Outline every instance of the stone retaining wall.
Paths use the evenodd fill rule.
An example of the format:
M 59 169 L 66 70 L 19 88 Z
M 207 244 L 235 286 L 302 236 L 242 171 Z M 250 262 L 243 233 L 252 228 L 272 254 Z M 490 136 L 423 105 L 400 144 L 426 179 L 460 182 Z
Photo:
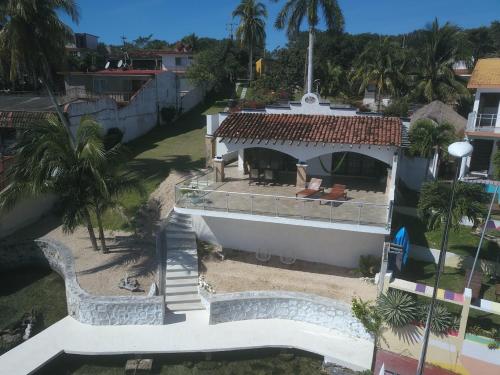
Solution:
M 372 341 L 373 339 L 358 319 L 353 316 L 349 305 L 332 299 L 303 293 L 278 291 L 263 291 L 232 293 L 217 295 L 201 290 L 200 294 L 203 302 L 209 312 L 209 320 L 210 324 L 253 319 L 285 319 L 310 323 L 333 329 L 348 336 Z
M 36 241 L 30 244 L 3 246 L 0 252 L 0 271 L 18 266 L 34 265 L 43 263 L 47 264 L 65 280 L 68 314 L 83 324 L 99 325 L 152 325 L 163 324 L 164 318 L 163 300 L 161 296 L 148 297 L 144 296 L 97 296 L 89 294 L 81 288 L 77 281 L 72 253 L 67 247 L 56 241 L 46 239 Z

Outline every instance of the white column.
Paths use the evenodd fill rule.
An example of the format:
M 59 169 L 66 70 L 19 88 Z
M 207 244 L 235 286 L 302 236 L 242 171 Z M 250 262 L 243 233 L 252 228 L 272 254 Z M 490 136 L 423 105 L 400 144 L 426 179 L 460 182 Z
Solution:
M 475 94 L 475 99 L 473 109 L 474 112 L 478 112 L 479 108 L 480 101 L 481 91 L 478 89 Z
M 240 149 L 242 150 L 238 150 L 238 171 L 244 171 L 244 149 Z

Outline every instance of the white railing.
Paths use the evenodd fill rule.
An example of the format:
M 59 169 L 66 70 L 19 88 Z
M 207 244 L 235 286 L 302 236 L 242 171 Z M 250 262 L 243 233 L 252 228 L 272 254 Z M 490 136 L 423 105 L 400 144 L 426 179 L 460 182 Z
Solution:
M 388 204 L 379 204 L 355 201 L 335 200 L 329 200 L 318 198 L 301 198 L 288 196 L 216 190 L 217 184 L 213 183 L 213 175 L 209 174 L 188 179 L 175 186 L 175 207 L 207 211 L 213 211 L 277 217 L 326 222 L 333 223 L 341 223 L 382 227 L 390 229 L 393 201 Z
M 468 117 L 467 128 L 468 131 L 474 131 L 495 132 L 500 132 L 500 127 L 496 128 L 497 118 L 497 114 L 471 112 Z
M 111 92 L 105 92 L 99 93 L 92 91 L 79 87 L 72 87 L 66 89 L 65 96 L 69 98 L 82 99 L 98 99 L 108 97 L 113 99 L 117 102 L 126 102 L 130 101 L 134 93 L 129 91 Z

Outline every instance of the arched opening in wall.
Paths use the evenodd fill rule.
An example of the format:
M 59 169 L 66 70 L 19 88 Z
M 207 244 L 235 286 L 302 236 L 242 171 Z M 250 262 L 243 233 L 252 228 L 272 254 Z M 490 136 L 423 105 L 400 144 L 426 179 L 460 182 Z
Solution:
M 339 153 L 326 154 L 307 161 L 308 167 L 308 175 L 312 177 L 318 177 L 323 179 L 325 186 L 332 186 L 336 184 L 345 185 L 347 189 L 352 191 L 372 193 L 380 193 L 385 194 L 389 184 L 390 170 L 387 164 L 375 158 L 360 153 L 352 152 L 337 152 Z M 357 194 L 355 198 L 364 199 L 363 194 Z
M 261 148 L 248 148 L 243 151 L 244 155 L 244 173 L 251 177 L 256 177 L 256 173 L 258 173 L 260 179 L 268 179 L 281 184 L 295 184 L 296 178 L 298 160 L 295 158 L 285 153 L 271 149 Z

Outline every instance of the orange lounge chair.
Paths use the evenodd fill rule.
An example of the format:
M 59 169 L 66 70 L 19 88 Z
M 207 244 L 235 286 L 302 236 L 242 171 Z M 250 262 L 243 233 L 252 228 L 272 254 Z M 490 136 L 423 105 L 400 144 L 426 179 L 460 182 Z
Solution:
M 331 189 L 329 193 L 324 194 L 321 198 L 323 200 L 331 200 L 346 199 L 347 197 L 346 189 L 346 185 L 338 184 L 334 184 Z
M 307 188 L 300 191 L 296 193 L 296 197 L 300 197 L 302 198 L 309 197 L 325 190 L 321 187 L 322 179 L 312 178 L 308 184 Z

